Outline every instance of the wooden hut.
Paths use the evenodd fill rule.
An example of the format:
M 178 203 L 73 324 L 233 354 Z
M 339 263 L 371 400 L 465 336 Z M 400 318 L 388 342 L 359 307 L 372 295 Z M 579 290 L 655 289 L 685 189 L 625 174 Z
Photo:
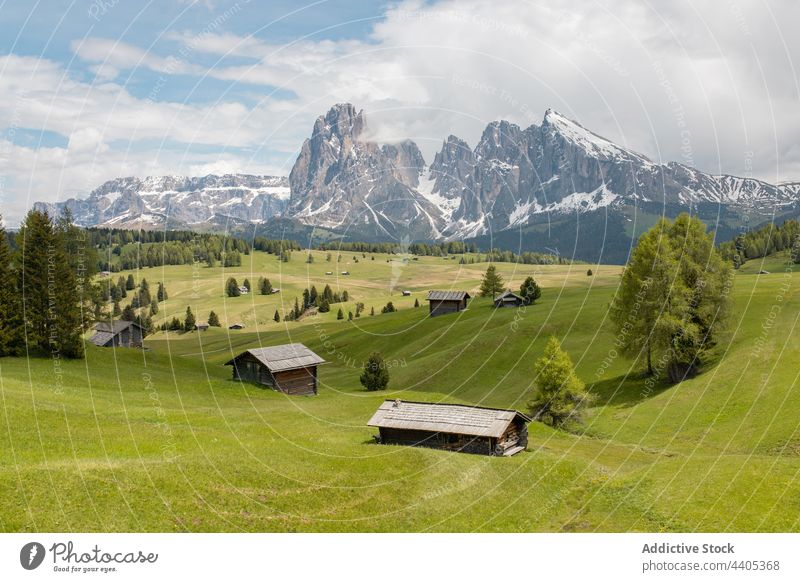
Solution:
M 518 411 L 458 405 L 426 403 L 395 400 L 386 400 L 374 414 L 368 425 L 379 429 L 378 443 L 419 446 L 494 456 L 510 456 L 526 449 L 528 437 L 526 425 L 531 419 Z
M 93 328 L 95 332 L 90 341 L 95 345 L 101 347 L 141 347 L 143 340 L 145 334 L 143 328 L 136 322 L 118 320 L 111 322 L 99 322 Z
M 244 328 L 244 325 L 240 323 L 233 323 L 227 328 L 230 330 L 240 330 Z
M 466 309 L 468 300 L 471 296 L 465 291 L 435 291 L 429 291 L 427 299 L 429 303 L 430 316 L 432 317 L 449 313 L 459 312 Z
M 494 300 L 494 305 L 496 308 L 505 307 L 519 307 L 525 304 L 525 302 L 523 298 L 509 290 L 508 290 Z
M 209 323 L 205 321 L 201 321 L 196 323 L 195 328 L 198 331 L 207 331 L 209 328 Z
M 224 364 L 233 366 L 233 379 L 253 382 L 269 386 L 278 391 L 292 395 L 314 395 L 318 392 L 317 373 L 317 366 L 328 362 L 301 344 L 296 343 L 284 345 L 247 350 Z

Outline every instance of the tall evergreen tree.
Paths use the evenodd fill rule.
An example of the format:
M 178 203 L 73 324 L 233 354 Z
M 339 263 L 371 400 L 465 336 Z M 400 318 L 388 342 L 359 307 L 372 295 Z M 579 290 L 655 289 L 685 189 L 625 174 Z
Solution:
M 193 331 L 195 328 L 196 320 L 194 315 L 191 310 L 191 307 L 187 306 L 185 319 L 184 324 L 184 330 L 188 332 L 189 331 Z
M 6 233 L 2 225 L 2 219 L 0 216 L 0 356 L 21 354 L 23 350 L 23 338 L 21 332 L 20 307 L 17 276 L 12 267 L 12 256 Z
M 276 309 L 274 314 L 273 319 L 276 323 L 279 323 L 281 320 L 280 315 L 278 310 Z
M 136 286 L 134 278 L 132 274 L 129 274 L 126 280 L 125 287 L 126 291 L 134 290 Z
M 260 289 L 260 295 L 270 295 L 273 289 L 270 280 L 267 278 L 262 278 L 259 285 Z
M 235 278 L 231 277 L 226 281 L 226 293 L 228 297 L 237 297 L 241 295 L 241 290 L 240 292 L 239 286 Z
M 221 327 L 220 321 L 216 313 L 212 310 L 209 314 L 208 319 L 208 325 L 210 326 L 217 327 Z
M 136 321 L 136 314 L 135 309 L 128 303 L 122 311 L 120 319 L 124 321 Z
M 485 297 L 490 296 L 494 299 L 497 293 L 502 293 L 504 290 L 504 282 L 501 276 L 497 273 L 495 265 L 491 264 L 488 268 L 482 280 L 480 288 L 480 295 Z

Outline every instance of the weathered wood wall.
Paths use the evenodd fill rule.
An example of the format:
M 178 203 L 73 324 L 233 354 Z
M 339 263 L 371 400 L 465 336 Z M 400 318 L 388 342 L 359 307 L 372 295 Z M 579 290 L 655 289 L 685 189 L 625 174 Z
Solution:
M 493 438 L 485 437 L 475 437 L 467 435 L 454 434 L 425 431 L 396 429 L 379 427 L 381 443 L 409 446 L 418 446 L 477 454 L 492 455 L 494 448 Z
M 450 313 L 454 313 L 464 309 L 466 306 L 466 299 L 460 301 L 454 300 L 430 301 L 430 316 L 436 316 Z

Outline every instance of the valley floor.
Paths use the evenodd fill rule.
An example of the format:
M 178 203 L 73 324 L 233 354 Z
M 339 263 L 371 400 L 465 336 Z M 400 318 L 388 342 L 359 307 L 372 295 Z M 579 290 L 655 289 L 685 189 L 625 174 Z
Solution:
M 800 276 L 774 265 L 769 275 L 757 275 L 754 264 L 736 274 L 735 311 L 727 337 L 701 375 L 678 386 L 650 385 L 637 363 L 617 355 L 606 315 L 620 269 L 593 266 L 596 276 L 586 277 L 586 267 L 498 266 L 507 281 L 535 273 L 545 287 L 541 301 L 526 310 L 492 309 L 488 300 L 478 299 L 463 313 L 428 319 L 423 290 L 437 286 L 473 289 L 486 264 L 459 266 L 432 257 L 400 273 L 400 285 L 414 287 L 414 296 L 399 300 L 400 312 L 337 322 L 333 314 L 294 323 L 269 324 L 275 304 L 249 305 L 228 318 L 254 317 L 251 326 L 237 333 L 222 329 L 184 334 L 159 333 L 146 340 L 146 350 L 88 348 L 85 362 L 0 358 L 0 531 L 582 531 L 800 531 L 800 393 L 798 389 Z M 550 335 L 560 337 L 595 399 L 581 435 L 561 432 L 531 422 L 529 450 L 508 459 L 374 444 L 367 422 L 383 398 L 453 402 L 524 409 L 531 393 L 532 367 Z M 291 397 L 231 380 L 225 361 L 245 348 L 301 341 L 331 362 L 320 369 L 320 394 L 316 397 Z M 191 298 L 192 280 L 180 285 L 186 267 L 166 267 L 147 280 L 166 279 L 176 315 L 192 300 L 223 314 L 238 308 L 217 294 L 217 275 L 202 274 Z M 379 258 L 380 269 L 352 275 L 346 284 L 355 299 L 378 305 L 400 293 L 387 289 L 393 266 Z M 389 391 L 365 393 L 358 381 L 361 364 L 374 349 L 392 363 Z M 325 282 L 315 270 L 304 282 L 300 271 L 280 286 L 286 289 Z

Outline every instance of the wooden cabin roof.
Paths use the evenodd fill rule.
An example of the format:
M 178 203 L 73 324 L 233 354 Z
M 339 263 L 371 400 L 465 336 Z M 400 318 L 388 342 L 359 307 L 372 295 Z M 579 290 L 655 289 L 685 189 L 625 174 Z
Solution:
M 469 299 L 470 295 L 465 291 L 445 291 L 431 290 L 428 294 L 427 300 L 432 301 L 460 301 L 466 298 Z
M 232 366 L 237 359 L 247 354 L 251 355 L 264 365 L 272 372 L 278 372 L 291 370 L 328 363 L 319 356 L 302 344 L 297 343 L 254 349 L 249 349 L 224 364 Z
M 138 323 L 130 321 L 117 320 L 110 322 L 98 322 L 94 327 L 95 332 L 89 340 L 95 345 L 101 347 L 105 346 L 113 337 L 132 326 L 142 329 Z
M 530 418 L 515 410 L 495 409 L 462 405 L 427 403 L 393 400 L 385 400 L 368 423 L 368 426 L 398 429 L 438 432 L 497 438 L 501 436 L 512 422 L 517 418 L 530 423 Z
M 515 299 L 521 301 L 525 301 L 521 296 L 514 293 L 509 289 L 495 299 L 495 301 L 502 301 L 508 299 Z

